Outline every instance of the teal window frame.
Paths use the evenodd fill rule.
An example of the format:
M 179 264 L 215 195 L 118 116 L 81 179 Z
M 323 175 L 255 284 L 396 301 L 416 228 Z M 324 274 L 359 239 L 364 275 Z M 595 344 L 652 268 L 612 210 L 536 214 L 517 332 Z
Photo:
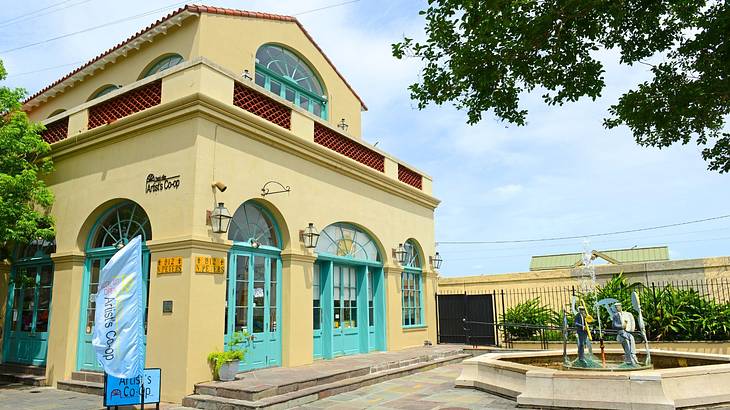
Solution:
M 184 58 L 178 54 L 170 54 L 164 56 L 160 58 L 151 65 L 144 73 L 140 78 L 141 79 L 146 78 L 163 71 L 173 67 L 183 62 L 184 62 Z M 178 60 L 172 64 L 170 64 L 174 60 Z
M 401 275 L 401 292 L 402 324 L 402 328 L 419 328 L 426 327 L 424 316 L 423 283 L 423 276 L 421 256 L 418 246 L 410 239 L 405 242 L 406 255 L 403 268 Z
M 255 83 L 269 91 L 291 102 L 295 105 L 325 120 L 328 119 L 328 109 L 327 99 L 323 96 L 319 96 L 303 88 L 290 78 L 276 73 L 272 70 L 257 62 L 256 64 Z M 272 81 L 278 82 L 280 86 L 278 90 L 272 89 Z M 287 90 L 292 90 L 294 94 L 293 98 L 288 98 L 287 94 Z M 315 111 L 315 104 L 319 104 L 321 108 L 319 115 Z M 308 99 L 306 108 L 302 106 L 303 97 Z M 263 76 L 263 85 L 259 80 L 258 75 Z M 314 70 L 307 66 L 312 73 L 314 76 Z M 317 80 L 321 88 L 321 83 L 318 78 Z M 299 60 L 305 65 L 304 61 Z
M 121 87 L 117 85 L 110 84 L 100 89 L 95 93 L 92 96 L 88 101 L 90 101 L 115 91 Z

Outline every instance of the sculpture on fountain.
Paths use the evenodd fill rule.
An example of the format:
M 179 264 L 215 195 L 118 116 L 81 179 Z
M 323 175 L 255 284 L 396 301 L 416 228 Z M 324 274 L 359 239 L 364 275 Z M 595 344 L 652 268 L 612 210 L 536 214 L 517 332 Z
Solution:
M 634 316 L 629 312 L 623 311 L 621 302 L 617 302 L 608 308 L 611 314 L 613 328 L 617 330 L 616 340 L 622 347 L 624 351 L 624 367 L 634 367 L 638 366 L 638 360 L 636 355 L 635 340 L 631 332 L 635 331 L 635 323 Z

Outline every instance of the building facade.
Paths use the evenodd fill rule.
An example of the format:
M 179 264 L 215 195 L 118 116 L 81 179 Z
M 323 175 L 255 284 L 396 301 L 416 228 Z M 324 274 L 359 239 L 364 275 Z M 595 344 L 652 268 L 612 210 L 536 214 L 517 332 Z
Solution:
M 55 243 L 33 243 L 17 247 L 15 263 L 2 274 L 13 279 L 0 295 L 4 298 L 2 361 L 45 366 L 49 384 L 68 379 L 74 371 L 100 371 L 90 342 L 100 269 L 135 235 L 144 238 L 143 260 L 147 274 L 146 366 L 163 368 L 162 400 L 177 401 L 192 392 L 193 384 L 211 378 L 207 353 L 223 350 L 233 331 L 248 330 L 247 353 L 240 370 L 274 366 L 294 366 L 351 354 L 400 349 L 435 341 L 435 294 L 437 274 L 429 262 L 435 252 L 433 214 L 437 204 L 428 175 L 361 140 L 360 114 L 367 107 L 295 18 L 200 6 L 186 6 L 152 25 L 26 100 L 25 108 L 31 118 L 47 125 L 44 137 L 51 145 L 56 170 L 47 180 L 57 199 L 52 210 L 58 228 Z M 226 207 L 232 216 L 226 233 L 214 233 L 210 213 Z M 312 224 L 320 234 L 316 248 L 306 248 L 303 233 Z M 396 258 L 395 249 L 405 250 L 405 257 Z

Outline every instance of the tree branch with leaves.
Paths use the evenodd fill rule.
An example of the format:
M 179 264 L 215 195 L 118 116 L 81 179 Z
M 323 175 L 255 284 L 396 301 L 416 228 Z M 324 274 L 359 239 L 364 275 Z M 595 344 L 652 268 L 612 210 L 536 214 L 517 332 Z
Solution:
M 43 125 L 32 123 L 22 108 L 22 100 L 25 95 L 25 90 L 0 86 L 0 261 L 11 257 L 11 247 L 15 244 L 28 243 L 37 239 L 51 240 L 55 237 L 54 221 L 49 212 L 55 198 L 43 179 L 52 172 L 53 166 L 50 156 L 50 145 L 42 139 L 40 134 L 44 129 Z M 7 73 L 0 59 L 0 82 L 6 78 Z
M 470 125 L 479 122 L 485 112 L 492 111 L 498 119 L 521 126 L 526 124 L 528 112 L 520 103 L 523 95 L 541 88 L 544 102 L 549 105 L 561 105 L 587 97 L 596 100 L 605 87 L 604 68 L 596 53 L 603 50 L 618 50 L 621 64 L 650 64 L 645 60 L 660 57 L 662 62 L 651 66 L 652 78 L 627 91 L 610 108 L 603 125 L 609 129 L 626 125 L 639 145 L 662 148 L 678 143 L 687 144 L 693 141 L 702 148 L 702 156 L 708 163 L 708 169 L 722 173 L 730 171 L 730 135 L 726 127 L 730 105 L 730 5 L 724 1 L 684 0 L 634 1 L 598 0 L 429 0 L 427 8 L 420 13 L 426 18 L 426 41 L 419 42 L 407 37 L 391 46 L 395 58 L 413 57 L 424 61 L 419 82 L 408 87 L 420 110 L 431 104 L 453 103 L 457 108 L 466 110 Z

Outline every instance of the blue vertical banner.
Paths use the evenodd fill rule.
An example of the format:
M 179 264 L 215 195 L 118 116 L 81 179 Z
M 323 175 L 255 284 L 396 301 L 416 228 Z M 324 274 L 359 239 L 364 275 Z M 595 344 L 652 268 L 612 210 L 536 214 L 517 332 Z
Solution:
M 145 345 L 144 337 L 145 287 L 142 272 L 142 249 L 141 236 L 137 236 L 111 258 L 101 271 L 96 299 L 95 319 L 92 343 L 98 360 L 105 372 L 113 377 L 126 379 L 140 377 L 144 370 Z

